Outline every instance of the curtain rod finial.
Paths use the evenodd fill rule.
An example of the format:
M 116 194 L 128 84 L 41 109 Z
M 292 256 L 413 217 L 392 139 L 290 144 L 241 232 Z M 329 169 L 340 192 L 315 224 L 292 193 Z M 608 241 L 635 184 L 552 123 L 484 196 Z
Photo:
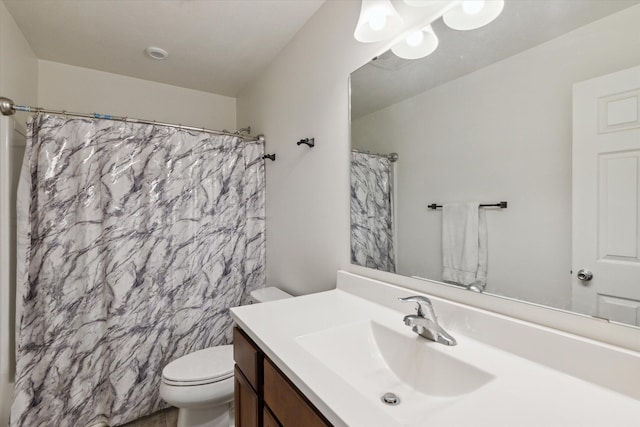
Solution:
M 13 102 L 11 99 L 4 97 L 0 97 L 0 112 L 4 115 L 12 115 L 16 112 L 13 108 Z

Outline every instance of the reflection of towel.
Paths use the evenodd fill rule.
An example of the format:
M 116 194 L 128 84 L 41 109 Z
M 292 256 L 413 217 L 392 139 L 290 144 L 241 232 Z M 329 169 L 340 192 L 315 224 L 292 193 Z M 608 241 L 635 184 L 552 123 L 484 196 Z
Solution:
M 479 202 L 443 205 L 443 220 L 442 237 L 443 259 L 443 280 L 467 286 L 472 283 L 483 287 L 486 283 L 487 259 L 487 235 L 486 218 L 484 210 L 479 208 Z

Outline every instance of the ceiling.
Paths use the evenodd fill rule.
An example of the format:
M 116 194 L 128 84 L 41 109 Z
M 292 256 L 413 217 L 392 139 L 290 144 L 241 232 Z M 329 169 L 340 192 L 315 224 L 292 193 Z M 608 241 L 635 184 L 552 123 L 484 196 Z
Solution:
M 351 115 L 353 119 L 366 115 L 487 66 L 564 34 L 570 31 L 629 7 L 640 4 L 640 0 L 506 0 L 503 12 L 497 19 L 484 27 L 470 31 L 457 31 L 449 28 L 439 19 L 432 26 L 440 41 L 437 50 L 429 56 L 416 60 L 406 60 L 396 57 L 390 50 L 351 74 Z M 636 36 L 640 38 L 640 25 Z
M 246 85 L 259 75 L 319 8 L 325 0 L 3 0 L 6 6 L 38 58 L 234 97 Z M 169 57 L 161 62 L 147 57 L 144 52 L 148 46 L 158 46 L 169 52 Z

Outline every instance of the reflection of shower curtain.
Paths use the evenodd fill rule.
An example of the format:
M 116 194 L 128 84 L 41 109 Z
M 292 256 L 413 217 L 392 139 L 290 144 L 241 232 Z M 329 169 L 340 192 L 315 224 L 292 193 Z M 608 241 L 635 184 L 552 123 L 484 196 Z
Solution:
M 264 285 L 264 191 L 263 144 L 230 137 L 157 126 L 99 120 L 67 118 L 47 115 L 34 118 L 29 124 L 28 152 L 31 184 L 29 214 L 26 277 L 20 288 L 22 311 L 19 334 L 15 395 L 11 416 L 11 426 L 86 426 L 101 422 L 118 425 L 165 407 L 158 394 L 162 369 L 170 360 L 195 350 L 228 342 L 231 323 L 227 308 L 240 304 L 251 290 Z
M 355 264 L 389 272 L 395 272 L 394 249 L 393 240 L 394 236 L 392 211 L 393 207 L 392 174 L 392 164 L 388 158 L 381 156 L 353 151 L 351 155 L 351 261 Z

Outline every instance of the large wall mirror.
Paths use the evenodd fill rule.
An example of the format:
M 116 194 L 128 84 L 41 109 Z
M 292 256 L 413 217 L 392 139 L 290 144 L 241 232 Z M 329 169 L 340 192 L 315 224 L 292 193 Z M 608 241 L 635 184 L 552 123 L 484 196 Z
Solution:
M 453 31 L 439 20 L 431 24 L 440 41 L 437 51 L 419 60 L 402 60 L 389 50 L 351 74 L 351 240 L 353 264 L 413 277 L 443 282 L 443 208 L 431 209 L 429 205 L 445 206 L 450 219 L 451 207 L 468 203 L 495 204 L 506 200 L 507 207 L 479 207 L 487 244 L 486 280 L 480 288 L 459 284 L 473 290 L 605 318 L 628 325 L 640 326 L 640 1 L 546 0 L 507 0 L 502 14 L 490 25 L 471 31 Z

